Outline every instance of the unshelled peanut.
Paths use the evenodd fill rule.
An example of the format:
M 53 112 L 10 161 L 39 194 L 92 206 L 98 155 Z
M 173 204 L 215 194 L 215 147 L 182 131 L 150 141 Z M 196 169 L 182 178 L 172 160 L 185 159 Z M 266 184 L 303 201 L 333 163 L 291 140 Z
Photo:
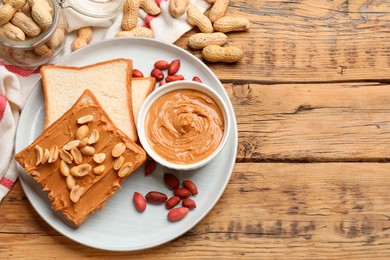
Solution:
M 54 50 L 50 48 L 45 44 L 35 48 L 34 51 L 37 54 L 41 56 L 49 57 L 53 56 L 54 52 Z
M 170 0 L 169 3 L 169 11 L 172 17 L 177 18 L 183 15 L 186 11 L 190 0 Z
M 212 21 L 210 22 L 214 22 L 225 15 L 226 12 L 229 4 L 229 0 L 216 0 L 210 10 L 209 15 L 209 19 Z
M 243 17 L 227 16 L 226 16 L 219 18 L 213 25 L 215 30 L 217 31 L 227 33 L 225 32 L 240 31 L 245 31 L 249 29 L 250 28 L 250 24 L 249 20 Z
M 89 44 L 93 37 L 93 34 L 92 27 L 83 27 L 78 30 L 78 37 L 72 42 L 71 46 L 71 50 L 74 51 L 83 47 Z
M 123 7 L 123 15 L 122 22 L 121 26 L 123 31 L 129 31 L 135 28 L 137 24 L 138 18 L 138 13 L 139 7 L 140 5 L 139 0 L 126 0 Z
M 3 25 L 10 21 L 13 16 L 15 13 L 16 12 L 25 5 L 26 1 L 27 0 L 7 0 L 0 8 L 0 25 Z
M 219 62 L 232 63 L 240 61 L 244 56 L 243 52 L 240 48 L 236 47 L 223 47 L 216 45 L 210 45 L 205 47 L 202 51 L 202 55 L 204 59 L 210 62 Z
M 221 46 L 225 44 L 227 42 L 228 38 L 224 33 L 218 32 L 214 32 L 216 33 L 197 33 L 193 35 L 191 35 L 188 39 L 188 44 L 190 48 L 195 49 L 202 49 L 207 46 L 210 45 L 217 45 Z
M 52 23 L 53 18 L 51 12 L 52 12 L 52 8 L 51 7 L 46 0 L 28 0 L 28 2 L 31 7 L 31 13 L 32 17 L 42 30 L 43 31 L 44 31 L 50 27 Z
M 201 32 L 206 33 L 212 33 L 214 29 L 213 30 L 213 26 L 211 22 L 206 15 L 202 14 L 196 7 L 189 7 L 187 11 L 187 20 L 189 24 L 193 25 L 198 27 Z
M 147 14 L 152 15 L 156 15 L 160 14 L 161 10 L 159 6 L 158 6 L 154 0 L 140 0 L 140 8 L 144 10 Z
M 26 39 L 25 33 L 18 27 L 9 22 L 8 22 L 3 25 L 0 26 L 0 35 L 12 40 L 17 40 L 17 41 L 21 40 L 22 41 Z
M 141 37 L 152 38 L 154 37 L 153 32 L 151 29 L 143 27 L 137 27 L 129 31 L 123 31 L 119 32 L 114 36 L 117 37 Z
M 19 11 L 15 13 L 11 20 L 11 23 L 18 27 L 27 35 L 31 37 L 35 37 L 39 35 L 41 31 L 40 27 L 35 23 L 33 19 L 24 14 L 23 12 Z
M 61 28 L 57 28 L 50 39 L 47 43 L 48 47 L 49 47 L 52 49 L 56 49 L 65 41 L 65 37 L 66 35 L 65 30 Z

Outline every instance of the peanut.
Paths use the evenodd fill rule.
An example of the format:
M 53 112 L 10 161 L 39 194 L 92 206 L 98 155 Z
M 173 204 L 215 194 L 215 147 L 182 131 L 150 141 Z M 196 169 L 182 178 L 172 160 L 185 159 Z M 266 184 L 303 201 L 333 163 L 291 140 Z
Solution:
M 202 49 L 207 46 L 210 45 L 219 45 L 219 46 L 223 45 L 227 42 L 228 38 L 224 33 L 218 32 L 214 32 L 216 33 L 199 33 L 192 35 L 188 38 L 188 44 L 190 48 L 195 49 Z
M 151 29 L 143 27 L 137 27 L 129 31 L 123 31 L 119 32 L 114 36 L 117 37 L 142 37 L 153 38 L 154 36 L 153 32 Z
M 15 13 L 11 20 L 11 23 L 23 30 L 23 32 L 27 35 L 31 37 L 35 37 L 39 35 L 41 31 L 40 27 L 35 23 L 33 19 L 29 17 L 22 12 L 19 11 Z
M 215 21 L 224 16 L 227 10 L 229 4 L 229 0 L 216 0 L 211 8 L 209 13 L 209 17 L 210 21 L 214 23 Z
M 65 40 L 65 30 L 61 28 L 57 28 L 50 39 L 47 43 L 48 47 L 49 47 L 52 49 L 57 49 Z
M 161 13 L 161 9 L 160 8 L 156 3 L 154 0 L 140 0 L 140 8 L 144 10 L 147 14 L 152 15 L 157 15 Z
M 223 33 L 234 31 L 245 31 L 249 29 L 250 28 L 250 24 L 249 20 L 243 17 L 224 16 L 215 21 L 214 25 L 213 25 L 215 30 L 221 32 L 225 32 Z
M 4 5 L 0 7 L 0 25 L 3 25 L 10 21 L 16 11 L 17 11 L 25 5 L 26 1 L 27 0 L 8 0 L 7 2 L 3 4 Z
M 26 4 L 19 10 L 22 12 L 27 16 L 31 18 L 32 17 L 31 14 L 31 8 L 28 2 L 26 2 Z
M 44 31 L 50 27 L 52 23 L 52 16 L 51 11 L 52 13 L 52 8 L 46 0 L 27 0 L 29 4 L 31 7 L 31 14 L 34 20 L 39 26 L 42 30 L 43 31 Z
M 216 45 L 210 45 L 205 47 L 202 51 L 202 55 L 204 59 L 210 62 L 223 62 L 230 63 L 237 62 L 243 58 L 244 54 L 240 48 L 234 47 L 223 47 Z
M 50 57 L 54 54 L 54 50 L 50 48 L 45 44 L 42 45 L 34 49 L 34 52 L 39 55 L 42 56 Z
M 93 36 L 92 27 L 83 27 L 78 30 L 78 37 L 72 42 L 71 46 L 71 50 L 74 51 L 83 47 L 89 44 L 89 43 L 92 39 Z
M 172 17 L 177 18 L 181 16 L 186 12 L 188 4 L 189 4 L 190 0 L 170 0 L 169 3 L 169 11 Z
M 18 27 L 9 22 L 6 23 L 0 26 L 0 35 L 12 40 L 22 40 L 22 41 L 26 39 L 25 33 Z
M 189 7 L 187 11 L 187 20 L 189 24 L 193 25 L 198 27 L 201 32 L 206 33 L 212 33 L 213 31 L 214 30 L 211 22 L 206 15 L 202 14 L 196 7 Z
M 137 24 L 138 19 L 138 15 L 139 5 L 140 5 L 139 0 L 126 0 L 123 7 L 123 17 L 121 26 L 123 31 L 129 31 L 135 28 Z

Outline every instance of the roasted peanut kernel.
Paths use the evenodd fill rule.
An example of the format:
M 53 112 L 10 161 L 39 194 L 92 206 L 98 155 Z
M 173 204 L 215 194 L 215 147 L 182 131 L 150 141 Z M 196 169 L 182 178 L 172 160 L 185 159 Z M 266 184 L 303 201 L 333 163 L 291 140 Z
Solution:
M 77 203 L 81 197 L 84 193 L 85 192 L 85 188 L 81 187 L 77 185 L 73 187 L 70 192 L 70 198 L 72 202 Z
M 81 164 L 83 162 L 83 158 L 81 153 L 79 149 L 75 147 L 74 147 L 70 150 L 72 157 L 73 155 L 74 162 L 77 164 Z
M 45 164 L 48 160 L 50 156 L 50 153 L 48 149 L 45 149 L 43 153 L 43 155 L 42 159 L 41 164 Z
M 80 142 L 78 147 L 81 148 L 82 148 L 88 145 L 88 137 L 87 137 L 82 140 Z
M 93 159 L 96 163 L 100 164 L 101 163 L 105 160 L 106 156 L 106 154 L 102 153 L 98 153 L 93 155 Z
M 78 140 L 82 140 L 87 137 L 89 133 L 89 129 L 88 125 L 83 125 L 79 127 L 76 131 L 75 136 Z
M 92 131 L 92 132 L 88 139 L 88 144 L 93 144 L 97 142 L 98 142 L 99 138 L 99 131 L 95 129 L 93 130 Z
M 114 157 L 118 157 L 122 155 L 124 153 L 126 149 L 126 145 L 123 143 L 119 143 L 115 145 L 112 151 L 112 156 Z
M 43 152 L 42 148 L 38 145 L 35 146 L 36 154 L 36 163 L 35 165 L 37 166 L 42 162 Z
M 116 170 L 119 170 L 122 166 L 124 162 L 125 158 L 122 156 L 121 156 L 117 158 L 114 163 L 114 167 L 112 167 Z
M 57 145 L 53 145 L 50 149 L 49 153 L 49 157 L 48 162 L 51 163 L 55 162 L 58 158 L 59 150 L 58 152 L 58 147 Z
M 73 158 L 71 154 L 65 150 L 63 149 L 62 148 L 59 152 L 59 157 L 68 164 L 71 164 L 73 160 Z
M 70 150 L 75 147 L 78 147 L 80 143 L 80 140 L 71 140 L 73 141 L 70 141 L 66 144 L 63 146 L 64 151 L 65 150 Z
M 133 169 L 133 164 L 131 162 L 127 162 L 125 163 L 124 163 L 120 169 L 119 168 L 118 175 L 120 177 L 124 177 L 130 174 Z
M 95 154 L 95 148 L 91 146 L 86 146 L 80 149 L 80 150 L 82 154 L 89 156 L 91 156 Z
M 85 124 L 90 122 L 94 119 L 93 115 L 87 115 L 82 117 L 81 117 L 77 119 L 77 123 L 80 124 Z
M 81 165 L 72 167 L 70 170 L 70 174 L 75 177 L 82 177 L 88 175 L 92 168 L 91 165 L 87 164 L 83 164 Z
M 70 174 L 70 170 L 68 164 L 63 160 L 61 160 L 60 165 L 60 173 L 65 177 L 69 176 Z
M 100 165 L 94 168 L 93 169 L 93 173 L 97 175 L 101 175 L 105 170 L 105 166 L 104 165 Z
M 75 185 L 75 180 L 73 176 L 71 175 L 70 175 L 66 177 L 66 184 L 68 189 L 71 190 Z

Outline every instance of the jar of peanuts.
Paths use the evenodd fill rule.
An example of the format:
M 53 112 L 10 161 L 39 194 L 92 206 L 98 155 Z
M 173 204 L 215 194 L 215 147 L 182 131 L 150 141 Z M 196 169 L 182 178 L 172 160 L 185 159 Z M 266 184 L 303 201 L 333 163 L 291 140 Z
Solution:
M 25 68 L 35 68 L 48 63 L 60 52 L 66 40 L 66 36 L 69 31 L 73 30 L 73 24 L 78 19 L 82 19 L 101 27 L 101 21 L 105 22 L 109 19 L 115 17 L 122 9 L 124 0 L 0 0 L 0 58 L 5 60 L 10 63 Z M 65 19 L 66 14 L 68 18 Z

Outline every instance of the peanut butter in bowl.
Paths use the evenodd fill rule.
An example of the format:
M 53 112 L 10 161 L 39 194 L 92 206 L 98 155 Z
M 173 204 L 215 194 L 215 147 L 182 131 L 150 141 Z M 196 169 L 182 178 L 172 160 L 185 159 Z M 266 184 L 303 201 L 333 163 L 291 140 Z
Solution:
M 228 114 L 223 101 L 215 91 L 201 83 L 186 81 L 180 81 L 167 84 L 153 92 L 145 102 L 141 109 L 140 115 L 138 119 L 138 132 L 140 140 L 144 148 L 151 157 L 161 164 L 167 167 L 182 170 L 188 170 L 198 168 L 203 166 L 212 160 L 220 151 L 226 141 L 229 129 L 228 118 Z

